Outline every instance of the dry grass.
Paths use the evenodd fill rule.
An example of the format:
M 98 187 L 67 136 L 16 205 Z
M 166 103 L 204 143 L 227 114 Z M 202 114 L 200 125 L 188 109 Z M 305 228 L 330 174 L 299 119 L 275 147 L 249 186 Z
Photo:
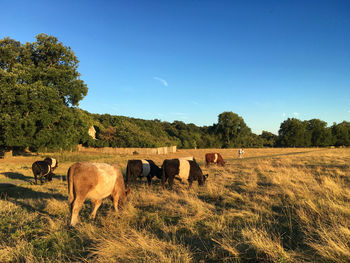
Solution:
M 57 175 L 52 182 L 42 185 L 34 185 L 30 164 L 44 156 L 15 157 L 8 159 L 0 159 L 0 262 L 226 262 L 350 262 L 350 149 L 245 149 L 245 159 L 237 159 L 237 150 L 181 150 L 174 154 L 153 156 L 141 155 L 119 155 L 68 153 L 50 154 L 59 160 L 59 167 L 56 171 Z M 75 228 L 68 227 L 69 214 L 65 176 L 69 166 L 75 161 L 89 161 L 118 163 L 124 171 L 128 159 L 150 158 L 160 165 L 165 158 L 174 158 L 183 156 L 195 156 L 205 173 L 209 173 L 209 179 L 204 187 L 200 187 L 195 183 L 189 191 L 187 185 L 176 182 L 174 190 L 162 190 L 156 178 L 151 188 L 146 185 L 146 181 L 140 182 L 133 188 L 128 202 L 121 214 L 116 215 L 109 200 L 105 200 L 99 210 L 95 222 L 88 219 L 92 205 L 87 201 L 81 212 L 82 224 Z M 215 166 L 205 167 L 203 158 L 206 152 L 220 152 L 228 164 L 224 168 Z M 14 186 L 4 185 L 12 182 Z

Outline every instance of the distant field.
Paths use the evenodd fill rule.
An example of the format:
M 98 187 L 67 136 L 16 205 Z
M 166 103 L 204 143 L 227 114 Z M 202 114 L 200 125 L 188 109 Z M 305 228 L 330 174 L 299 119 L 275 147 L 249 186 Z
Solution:
M 180 150 L 176 153 L 167 155 L 122 155 L 67 153 L 48 154 L 58 159 L 59 163 L 54 180 L 41 186 L 32 184 L 34 180 L 30 164 L 46 155 L 0 159 L 0 262 L 350 262 L 350 149 L 287 148 L 283 149 L 245 149 L 244 159 L 238 159 L 237 149 L 224 150 L 220 149 Z M 189 191 L 187 185 L 175 182 L 174 191 L 162 190 L 157 178 L 149 189 L 145 180 L 133 187 L 127 205 L 118 217 L 114 212 L 110 200 L 105 200 L 99 210 L 95 221 L 90 221 L 88 217 L 92 207 L 87 201 L 80 213 L 82 224 L 75 228 L 68 227 L 70 214 L 68 208 L 66 174 L 68 167 L 76 161 L 118 163 L 125 173 L 127 159 L 151 158 L 159 165 L 166 159 L 194 155 L 205 173 L 210 173 L 206 186 L 200 188 L 196 182 Z M 226 167 L 204 166 L 204 154 L 208 152 L 219 152 L 227 162 Z

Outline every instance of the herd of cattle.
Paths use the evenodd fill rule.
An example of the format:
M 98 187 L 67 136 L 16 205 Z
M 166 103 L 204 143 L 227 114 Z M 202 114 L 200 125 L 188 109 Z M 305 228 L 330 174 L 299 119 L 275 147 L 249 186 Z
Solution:
M 169 188 L 172 188 L 175 179 L 180 181 L 187 180 L 190 188 L 194 181 L 198 181 L 199 186 L 204 184 L 209 175 L 203 173 L 195 158 L 191 157 L 186 157 L 175 159 L 166 159 L 160 168 L 151 160 L 129 160 L 126 167 L 125 184 L 123 175 L 119 166 L 102 163 L 94 163 L 82 162 L 74 163 L 68 170 L 67 176 L 69 200 L 71 215 L 71 225 L 74 226 L 79 222 L 79 212 L 85 200 L 90 198 L 94 207 L 92 212 L 90 218 L 94 219 L 97 211 L 104 198 L 110 197 L 113 203 L 115 211 L 118 212 L 118 208 L 123 206 L 130 191 L 130 185 L 136 183 L 136 179 L 146 177 L 149 185 L 151 185 L 153 177 L 160 179 L 162 187 L 165 188 L 165 183 L 168 182 Z M 32 168 L 36 185 L 38 178 L 41 183 L 52 180 L 53 172 L 58 166 L 58 160 L 49 157 L 41 161 L 37 161 L 33 163 Z M 205 156 L 205 163 L 207 167 L 211 163 L 224 166 L 225 162 L 219 153 L 207 153 Z

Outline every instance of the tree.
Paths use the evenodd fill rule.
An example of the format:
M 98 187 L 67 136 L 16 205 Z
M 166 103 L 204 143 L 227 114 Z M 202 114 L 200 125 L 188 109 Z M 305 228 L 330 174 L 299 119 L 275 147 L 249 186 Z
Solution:
M 350 122 L 343 121 L 342 123 L 336 124 L 334 123 L 332 127 L 331 128 L 334 139 L 334 144 L 337 146 L 350 146 Z
M 30 69 L 30 73 L 33 82 L 41 81 L 43 85 L 55 89 L 58 93 L 63 102 L 67 105 L 77 106 L 79 102 L 87 93 L 87 87 L 81 79 L 80 81 L 80 74 L 77 70 L 79 61 L 70 47 L 66 47 L 55 37 L 44 34 L 40 34 L 36 37 L 37 41 L 32 44 L 28 43 L 23 47 L 28 51 L 25 53 L 31 56 L 27 59 L 31 65 Z
M 226 148 L 229 147 L 245 146 L 249 144 L 249 138 L 251 134 L 251 130 L 244 122 L 243 118 L 232 112 L 222 112 L 218 117 L 217 132 L 221 135 L 222 141 L 222 147 Z
M 36 36 L 36 42 L 23 44 L 8 37 L 0 41 L 0 146 L 10 148 L 17 147 L 21 148 L 30 147 L 35 150 L 42 148 L 70 148 L 82 140 L 84 129 L 89 126 L 87 116 L 75 108 L 70 108 L 78 105 L 79 101 L 87 94 L 87 86 L 79 79 L 80 75 L 77 70 L 79 62 L 70 48 L 65 46 L 54 37 L 43 34 Z
M 306 123 L 299 120 L 295 118 L 289 118 L 283 122 L 280 126 L 279 133 L 279 143 L 281 146 L 294 147 L 303 147 L 308 146 L 308 143 L 306 131 Z
M 318 119 L 312 119 L 308 121 L 307 122 L 307 130 L 310 135 L 311 139 L 311 146 L 327 146 L 331 145 L 332 141 L 332 137 L 331 130 L 327 127 L 327 123 Z
M 260 137 L 263 141 L 263 146 L 268 147 L 273 147 L 277 144 L 276 143 L 278 136 L 270 132 L 266 131 L 262 131 L 262 135 L 261 133 Z

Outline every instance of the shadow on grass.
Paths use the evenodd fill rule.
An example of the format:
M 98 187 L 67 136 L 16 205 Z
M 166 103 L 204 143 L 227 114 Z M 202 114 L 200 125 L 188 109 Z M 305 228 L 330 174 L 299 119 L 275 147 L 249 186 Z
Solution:
M 20 180 L 30 183 L 34 182 L 33 181 L 34 177 L 28 176 L 26 176 L 20 173 L 12 172 L 2 172 L 4 173 L 0 173 L 0 175 L 4 175 L 6 177 L 10 179 L 16 180 Z
M 55 179 L 62 181 L 67 181 L 67 175 L 59 174 L 53 174 L 52 178 Z
M 26 176 L 20 173 L 14 172 L 2 172 L 4 173 L 0 173 L 0 175 L 4 175 L 6 177 L 10 179 L 7 183 L 15 185 L 19 184 L 20 182 L 19 180 L 27 182 L 30 184 L 34 184 L 34 177 L 30 176 Z M 63 174 L 53 174 L 52 178 L 55 179 L 62 181 L 67 181 L 67 176 Z M 44 179 L 44 183 L 48 183 L 45 181 Z M 12 180 L 17 180 L 15 181 L 10 181 Z M 40 182 L 37 183 L 40 184 Z
M 32 189 L 20 186 L 15 186 L 15 187 L 12 185 L 8 187 L 3 187 L 1 194 L 11 198 L 18 199 L 32 199 L 36 200 L 49 199 L 53 198 L 59 200 L 65 200 L 68 198 L 63 195 L 58 193 L 50 193 L 32 190 Z
M 29 212 L 34 212 L 36 211 L 48 215 L 53 216 L 43 210 L 46 206 L 46 199 L 56 199 L 62 201 L 67 200 L 67 197 L 61 194 L 57 193 L 50 193 L 38 191 L 35 191 L 29 188 L 21 187 L 23 186 L 18 186 L 11 184 L 4 183 L 0 185 L 1 186 L 0 199 L 4 199 L 12 203 L 21 207 Z M 35 207 L 30 204 L 29 200 L 37 204 Z

